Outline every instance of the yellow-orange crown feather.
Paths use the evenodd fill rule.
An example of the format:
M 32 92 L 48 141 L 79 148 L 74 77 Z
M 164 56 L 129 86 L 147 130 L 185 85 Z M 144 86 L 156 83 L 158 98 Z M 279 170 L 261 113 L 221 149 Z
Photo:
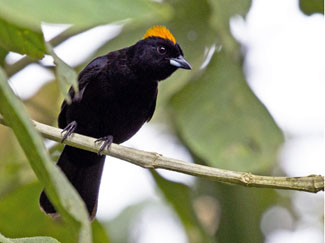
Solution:
M 168 29 L 164 26 L 157 26 L 157 25 L 148 29 L 147 31 L 143 37 L 143 39 L 145 39 L 149 37 L 159 37 L 170 40 L 171 41 L 175 44 L 176 44 L 176 41 L 174 37 Z

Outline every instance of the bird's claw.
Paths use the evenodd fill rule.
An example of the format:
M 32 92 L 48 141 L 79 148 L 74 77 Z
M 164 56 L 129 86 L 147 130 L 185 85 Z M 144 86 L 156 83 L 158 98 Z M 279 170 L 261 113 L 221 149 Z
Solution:
M 77 127 L 77 122 L 75 121 L 73 121 L 67 125 L 62 131 L 61 134 L 63 134 L 65 132 L 61 141 L 61 143 L 65 141 L 65 139 L 69 136 L 75 131 Z
M 98 155 L 102 155 L 101 152 L 102 154 L 102 150 L 103 152 L 105 148 L 109 148 L 113 141 L 113 136 L 111 135 L 107 135 L 109 136 L 106 136 L 99 138 L 96 140 L 95 139 L 95 143 L 103 142 L 103 143 L 100 148 L 98 152 Z

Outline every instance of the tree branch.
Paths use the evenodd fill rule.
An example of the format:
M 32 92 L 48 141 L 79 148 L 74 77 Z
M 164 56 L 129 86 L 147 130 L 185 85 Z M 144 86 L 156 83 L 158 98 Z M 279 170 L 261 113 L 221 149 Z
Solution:
M 324 191 L 324 176 L 318 175 L 312 175 L 301 177 L 279 177 L 254 175 L 250 173 L 231 171 L 190 163 L 171 158 L 164 157 L 163 155 L 153 152 L 147 152 L 115 144 L 112 144 L 109 148 L 103 151 L 103 154 L 118 158 L 127 161 L 145 168 L 156 169 L 163 169 L 180 172 L 186 174 L 197 176 L 223 182 L 242 185 L 250 187 L 257 187 L 279 189 L 296 190 L 310 192 Z M 94 152 L 98 152 L 101 145 L 100 143 L 95 143 L 96 138 L 93 138 L 78 134 L 73 134 L 65 140 L 63 144 Z M 46 138 L 59 142 L 61 142 L 62 136 L 62 129 L 57 128 L 34 121 L 35 128 Z M 0 123 L 5 124 L 3 119 L 0 115 Z

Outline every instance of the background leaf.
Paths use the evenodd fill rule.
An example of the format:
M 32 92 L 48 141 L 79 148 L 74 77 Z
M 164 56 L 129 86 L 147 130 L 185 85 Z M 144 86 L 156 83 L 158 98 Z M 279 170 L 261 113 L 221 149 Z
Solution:
M 139 217 L 143 210 L 154 204 L 153 202 L 148 200 L 144 200 L 136 203 L 127 207 L 115 217 L 112 219 L 108 221 L 103 220 L 105 221 L 102 222 L 103 226 L 109 233 L 110 238 L 111 242 L 117 243 L 132 242 L 132 238 L 130 237 L 132 232 L 133 226 L 138 224 Z
M 163 17 L 168 17 L 168 7 L 164 4 L 160 4 L 147 0 L 134 1 L 122 0 L 112 0 L 108 1 L 96 0 L 75 0 L 63 1 L 65 0 L 49 1 L 35 0 L 31 1 L 27 0 L 22 0 L 18 2 L 9 0 L 0 0 L 0 17 L 18 25 L 28 27 L 34 30 L 40 30 L 40 26 L 41 22 L 64 24 L 70 24 L 74 25 L 74 29 L 86 29 L 97 25 L 110 23 L 127 19 L 134 19 L 145 22 L 154 17 L 158 20 Z
M 42 33 L 33 31 L 27 28 L 23 28 L 15 25 L 5 20 L 0 18 L 0 47 L 4 48 L 5 50 L 19 53 L 23 55 L 25 54 L 29 56 L 34 58 L 41 59 L 44 55 L 46 51 L 44 43 L 44 38 Z M 1 53 L 0 58 L 1 60 Z
M 239 15 L 244 17 L 250 8 L 251 2 L 250 0 L 243 0 L 239 1 L 233 0 L 209 0 L 211 7 L 212 11 L 211 20 L 211 24 L 216 31 L 217 31 L 217 35 L 220 43 L 228 54 L 229 52 L 233 57 L 240 58 L 239 45 L 233 37 L 230 31 L 230 18 Z
M 322 0 L 299 0 L 299 4 L 300 8 L 305 14 L 310 15 L 315 13 L 319 13 L 324 14 L 324 1 Z
M 44 84 L 33 96 L 28 99 L 23 101 L 26 108 L 28 112 L 32 119 L 47 124 L 54 124 L 60 111 L 60 104 L 62 101 L 62 96 L 59 91 L 58 82 L 54 81 L 51 81 Z
M 216 235 L 217 242 L 221 243 L 236 242 L 264 242 L 264 237 L 260 229 L 260 224 L 261 218 L 266 209 L 278 202 L 280 196 L 273 190 L 263 190 L 255 188 L 249 188 L 234 186 L 206 180 L 198 180 L 197 193 L 197 199 L 208 196 L 215 199 L 215 205 L 217 205 L 217 217 L 218 219 Z
M 223 52 L 219 52 L 214 54 L 210 63 L 203 75 L 195 78 L 181 91 L 175 95 L 171 101 L 175 123 L 182 140 L 186 143 L 192 152 L 208 164 L 216 167 L 233 170 L 253 172 L 259 171 L 260 172 L 271 167 L 276 160 L 276 152 L 282 141 L 282 136 L 280 131 L 265 108 L 258 100 L 248 87 L 245 81 L 241 68 L 235 63 Z
M 53 58 L 56 65 L 56 74 L 57 80 L 59 84 L 59 87 L 67 102 L 69 105 L 71 102 L 71 98 L 69 94 L 66 89 L 67 86 L 71 86 L 73 87 L 75 92 L 77 93 L 78 91 L 78 82 L 77 80 L 78 76 L 74 69 L 72 68 L 67 64 L 60 58 L 57 56 L 49 43 L 48 44 L 47 42 L 46 47 L 49 53 Z
M 31 237 L 41 235 L 47 235 L 55 238 L 61 242 L 76 242 L 76 237 L 71 233 L 67 224 L 59 220 L 52 220 L 50 216 L 45 215 L 40 209 L 38 199 L 43 186 L 39 183 L 34 183 L 30 184 L 27 184 L 16 189 L 0 199 L 0 232 L 10 238 Z M 24 207 L 20 204 L 25 201 Z M 31 218 L 34 221 L 31 223 Z
M 203 242 L 207 243 L 210 242 L 214 242 L 214 239 L 205 232 L 197 218 L 192 205 L 191 190 L 185 184 L 173 182 L 165 179 L 152 169 L 151 173 L 157 185 L 163 194 L 165 198 L 170 204 L 180 218 L 185 228 L 190 243 Z
M 5 59 L 8 53 L 8 51 L 0 47 L 0 66 L 4 66 L 5 64 Z
M 108 237 L 104 227 L 100 224 L 98 220 L 94 220 L 91 225 L 92 227 L 93 239 L 93 243 L 107 243 L 111 242 Z

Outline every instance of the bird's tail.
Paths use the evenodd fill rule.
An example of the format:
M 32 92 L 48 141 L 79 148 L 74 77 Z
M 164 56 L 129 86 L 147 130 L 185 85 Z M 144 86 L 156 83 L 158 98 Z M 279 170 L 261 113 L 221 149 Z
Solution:
M 59 159 L 57 164 L 61 169 L 69 180 L 73 185 L 80 195 L 84 201 L 86 205 L 91 219 L 95 217 L 97 209 L 97 205 L 99 189 L 105 156 L 100 156 L 95 153 L 67 146 L 66 145 Z M 51 214 L 55 214 L 56 210 L 51 203 L 46 195 L 46 194 L 43 190 L 40 197 L 40 206 L 46 213 Z

